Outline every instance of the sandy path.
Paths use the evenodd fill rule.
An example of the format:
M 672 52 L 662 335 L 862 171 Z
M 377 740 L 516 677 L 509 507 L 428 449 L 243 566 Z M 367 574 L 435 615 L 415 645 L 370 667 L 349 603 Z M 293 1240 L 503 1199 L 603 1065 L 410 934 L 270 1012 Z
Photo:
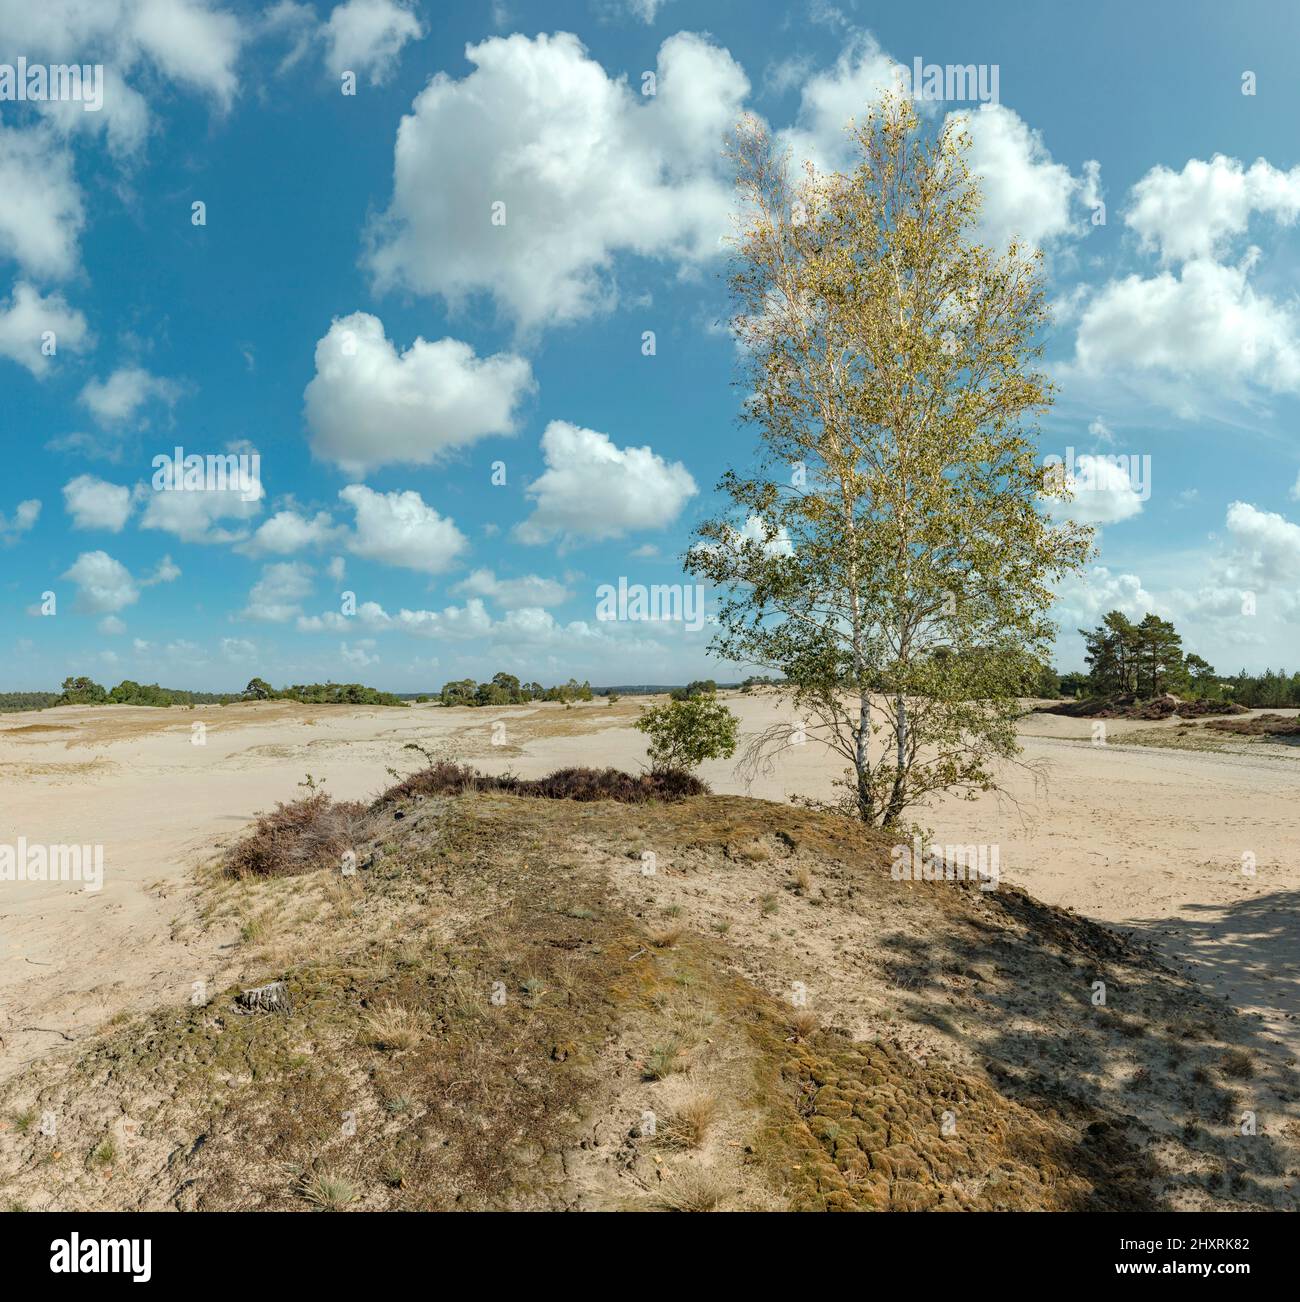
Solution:
M 461 752 L 486 769 L 533 775 L 567 764 L 640 766 L 645 738 L 629 727 L 637 702 L 563 709 L 553 706 L 499 711 L 302 707 L 279 703 L 189 711 L 75 707 L 0 717 L 0 843 L 101 843 L 105 853 L 105 885 L 97 894 L 66 884 L 0 882 L 0 1075 L 93 1029 L 120 1010 L 188 1000 L 193 980 L 219 981 L 229 937 L 194 938 L 191 872 L 259 810 L 295 795 L 307 770 L 339 797 L 362 798 L 386 785 L 388 766 L 415 767 L 403 744 L 453 736 Z M 1045 787 L 1020 767 L 1006 775 L 1011 800 L 939 801 L 926 819 L 944 841 L 998 845 L 1002 874 L 1046 900 L 1143 932 L 1239 1006 L 1262 1014 L 1268 1029 L 1300 1054 L 1300 755 L 1280 750 L 1271 758 L 1090 745 L 1087 722 L 1040 716 L 1027 721 L 1023 760 L 1039 767 Z M 838 766 L 819 745 L 789 751 L 774 773 L 745 788 L 728 762 L 705 765 L 704 775 L 717 790 L 781 800 L 794 793 L 826 794 Z M 731 701 L 749 732 L 777 717 L 769 701 L 736 696 Z M 209 724 L 204 746 L 190 744 L 193 723 Z M 1253 878 L 1241 871 L 1248 850 L 1257 860 Z

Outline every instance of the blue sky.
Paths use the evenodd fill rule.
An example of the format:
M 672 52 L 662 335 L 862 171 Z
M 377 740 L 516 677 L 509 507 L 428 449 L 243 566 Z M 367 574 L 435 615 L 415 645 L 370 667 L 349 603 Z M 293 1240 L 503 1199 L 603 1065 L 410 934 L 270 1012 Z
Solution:
M 1043 248 L 1055 318 L 1046 349 L 1059 400 L 1042 427 L 1043 453 L 1136 457 L 1151 470 L 1141 483 L 1099 464 L 1073 510 L 1099 525 L 1100 554 L 1089 574 L 1059 592 L 1060 668 L 1082 664 L 1075 628 L 1113 607 L 1166 614 L 1221 671 L 1287 664 L 1300 575 L 1297 422 L 1300 316 L 1296 303 L 1300 10 L 1278 2 L 1229 13 L 1215 4 L 970 5 L 572 0 L 568 3 L 223 3 L 218 0 L 0 2 L 0 63 L 103 63 L 104 108 L 0 101 L 0 419 L 9 470 L 0 482 L 0 641 L 7 689 L 52 688 L 70 672 L 210 689 L 333 678 L 413 692 L 502 669 L 548 682 L 574 675 L 597 684 L 731 676 L 705 653 L 709 631 L 595 619 L 598 584 L 682 582 L 678 559 L 724 468 L 750 458 L 755 433 L 739 426 L 719 245 L 730 198 L 718 140 L 740 110 L 758 112 L 798 156 L 834 166 L 842 117 L 871 98 L 898 63 L 997 65 L 999 104 L 925 104 L 927 122 L 967 112 L 989 200 L 984 235 L 996 244 L 1013 230 Z M 179 446 L 189 453 L 257 452 L 264 495 L 154 492 L 152 458 Z

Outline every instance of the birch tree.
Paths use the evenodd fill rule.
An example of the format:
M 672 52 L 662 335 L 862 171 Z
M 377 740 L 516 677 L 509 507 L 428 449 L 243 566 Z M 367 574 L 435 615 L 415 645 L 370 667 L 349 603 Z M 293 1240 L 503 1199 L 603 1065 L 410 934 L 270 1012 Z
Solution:
M 821 739 L 847 761 L 840 806 L 872 825 L 890 827 L 928 794 L 955 788 L 972 798 L 996 785 L 997 762 L 1016 754 L 1015 717 L 1028 676 L 1047 659 L 1053 629 L 1047 617 L 1055 582 L 1081 568 L 1091 552 L 1091 530 L 1069 521 L 1053 524 L 1041 500 L 1068 490 L 1045 482 L 1035 459 L 1034 423 L 1051 402 L 1051 387 L 1037 369 L 1046 314 L 1039 254 L 1014 244 L 998 253 L 975 239 L 980 193 L 964 159 L 970 142 L 958 123 L 926 135 L 907 100 L 889 97 L 850 130 L 856 161 L 846 174 L 804 170 L 797 180 L 757 119 L 742 119 L 731 140 L 739 203 L 730 279 L 735 311 L 731 324 L 742 359 L 743 417 L 761 436 L 754 466 L 723 476 L 728 511 L 700 527 L 686 559 L 688 569 L 722 589 L 715 654 L 779 672 L 793 719 L 751 740 L 747 759 L 757 766 L 788 745 Z

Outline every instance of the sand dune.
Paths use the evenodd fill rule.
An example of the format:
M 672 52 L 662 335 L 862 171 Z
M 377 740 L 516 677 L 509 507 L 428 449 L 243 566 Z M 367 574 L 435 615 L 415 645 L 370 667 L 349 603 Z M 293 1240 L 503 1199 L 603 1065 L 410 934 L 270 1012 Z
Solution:
M 645 739 L 630 727 L 640 703 L 472 710 L 312 707 L 280 702 L 190 709 L 71 707 L 0 717 L 0 842 L 104 845 L 105 873 L 102 891 L 44 882 L 0 883 L 0 1074 L 68 1045 L 121 1012 L 186 999 L 194 981 L 220 982 L 229 950 L 193 927 L 192 874 L 260 810 L 296 796 L 308 771 L 337 797 L 364 798 L 388 783 L 388 769 L 416 766 L 404 744 L 449 745 L 485 769 L 534 776 L 566 764 L 639 766 Z M 1045 900 L 1139 932 L 1236 1006 L 1261 1017 L 1261 1031 L 1299 1054 L 1300 811 L 1294 799 L 1300 750 L 1265 742 L 1213 754 L 1121 744 L 1125 735 L 1154 725 L 1111 722 L 1106 746 L 1092 745 L 1089 721 L 1035 715 L 1024 720 L 1022 764 L 1007 768 L 1005 797 L 938 801 L 925 818 L 943 841 L 998 845 L 1003 876 Z M 702 774 L 718 792 L 783 800 L 794 794 L 827 795 L 838 765 L 812 744 L 788 752 L 774 772 L 746 787 L 729 761 L 706 764 Z M 748 733 L 776 717 L 770 700 L 734 695 L 730 701 Z

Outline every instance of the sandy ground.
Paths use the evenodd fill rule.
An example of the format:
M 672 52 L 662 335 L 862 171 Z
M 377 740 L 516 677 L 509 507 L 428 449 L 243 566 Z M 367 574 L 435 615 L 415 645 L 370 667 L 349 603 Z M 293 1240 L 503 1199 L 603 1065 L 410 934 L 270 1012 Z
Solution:
M 51 1050 L 65 1048 L 121 1011 L 189 1000 L 194 981 L 221 982 L 228 948 L 193 928 L 192 874 L 260 810 L 296 796 L 308 771 L 338 797 L 363 798 L 388 784 L 387 769 L 417 766 L 403 744 L 447 742 L 485 769 L 535 775 L 569 764 L 640 766 L 645 739 L 631 727 L 639 702 L 577 706 L 516 707 L 504 711 L 309 707 L 284 703 L 160 710 L 128 707 L 75 707 L 0 716 L 0 843 L 103 845 L 106 877 L 99 893 L 64 883 L 0 882 L 0 1077 Z M 1022 762 L 1005 772 L 1006 797 L 940 801 L 922 818 L 944 842 L 997 846 L 1002 874 L 1043 899 L 1140 932 L 1238 1007 L 1261 1017 L 1261 1029 L 1300 1055 L 1300 748 L 1260 743 L 1217 754 L 1122 744 L 1125 735 L 1154 725 L 1109 722 L 1107 744 L 1094 745 L 1090 721 L 1038 715 L 1024 721 Z M 793 794 L 827 795 L 839 765 L 812 743 L 788 752 L 776 770 L 747 788 L 728 761 L 707 764 L 702 774 L 716 790 L 782 800 Z M 750 733 L 777 717 L 770 700 L 734 695 L 729 701 Z

